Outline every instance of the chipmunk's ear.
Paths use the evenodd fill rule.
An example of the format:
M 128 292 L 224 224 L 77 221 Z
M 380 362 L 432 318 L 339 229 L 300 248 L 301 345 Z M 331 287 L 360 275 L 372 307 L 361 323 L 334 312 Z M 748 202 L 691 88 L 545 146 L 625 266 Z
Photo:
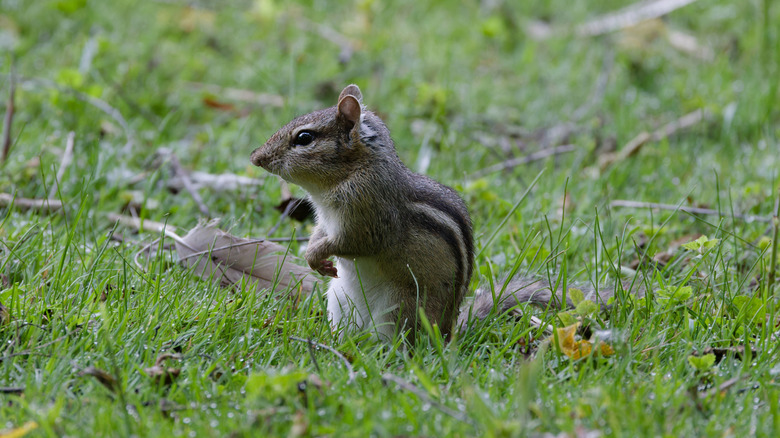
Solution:
M 339 117 L 343 119 L 347 124 L 350 130 L 359 124 L 362 111 L 360 101 L 353 95 L 349 94 L 340 98 L 337 107 Z
M 343 89 L 339 96 L 339 103 L 345 96 L 350 95 L 356 98 L 359 103 L 362 104 L 362 94 L 358 86 L 353 84 L 350 84 Z

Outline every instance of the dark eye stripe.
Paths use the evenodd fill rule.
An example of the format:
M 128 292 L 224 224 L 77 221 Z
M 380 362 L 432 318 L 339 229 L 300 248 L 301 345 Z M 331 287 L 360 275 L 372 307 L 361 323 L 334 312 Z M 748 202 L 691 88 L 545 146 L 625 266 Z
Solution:
M 310 144 L 315 138 L 315 134 L 311 131 L 305 130 L 298 133 L 293 140 L 293 145 L 298 146 L 305 146 Z

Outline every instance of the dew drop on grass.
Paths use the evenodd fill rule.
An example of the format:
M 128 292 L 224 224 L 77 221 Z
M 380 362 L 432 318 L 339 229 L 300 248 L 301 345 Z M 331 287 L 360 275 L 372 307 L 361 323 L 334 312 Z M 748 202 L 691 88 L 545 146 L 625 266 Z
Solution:
M 421 408 L 423 412 L 427 412 L 431 409 L 431 405 L 428 403 L 424 403 Z
M 381 414 L 381 418 L 384 420 L 387 420 L 391 418 L 391 412 L 387 410 L 383 410 Z
M 228 412 L 227 415 L 227 417 L 232 419 L 234 417 L 234 413 L 232 412 Z
M 219 426 L 219 422 L 216 420 L 211 420 L 209 424 L 211 428 L 215 428 Z
M 185 424 L 190 424 L 191 422 L 191 418 L 187 417 L 186 417 L 182 419 L 182 422 Z

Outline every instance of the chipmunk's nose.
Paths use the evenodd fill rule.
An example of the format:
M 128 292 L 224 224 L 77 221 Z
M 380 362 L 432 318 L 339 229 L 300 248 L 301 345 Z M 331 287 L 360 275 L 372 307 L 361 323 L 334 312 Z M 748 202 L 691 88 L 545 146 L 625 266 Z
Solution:
M 268 154 L 263 153 L 261 146 L 253 151 L 250 157 L 251 162 L 256 166 L 266 168 L 267 163 L 268 165 L 269 158 Z

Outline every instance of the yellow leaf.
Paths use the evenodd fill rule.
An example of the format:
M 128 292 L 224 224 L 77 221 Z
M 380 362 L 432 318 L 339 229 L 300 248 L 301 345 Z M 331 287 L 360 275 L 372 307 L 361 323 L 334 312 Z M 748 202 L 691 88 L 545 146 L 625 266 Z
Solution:
M 590 355 L 593 351 L 593 345 L 591 341 L 585 340 L 575 340 L 575 334 L 580 324 L 579 322 L 562 328 L 556 328 L 556 336 L 554 339 L 557 349 L 571 359 L 576 360 Z M 606 343 L 600 342 L 596 351 L 604 356 L 609 356 L 615 354 L 614 349 Z
M 615 354 L 614 350 L 611 346 L 603 342 L 599 344 L 599 350 L 601 355 L 604 356 L 610 356 Z
M 37 428 L 38 424 L 33 421 L 29 421 L 19 428 L 13 429 L 8 432 L 0 433 L 0 438 L 20 438 L 24 436 L 31 431 Z
M 558 350 L 567 356 L 573 359 L 578 359 L 591 353 L 592 347 L 589 341 L 576 341 L 574 338 L 576 331 L 580 324 L 579 322 L 563 328 L 556 328 L 556 338 Z

